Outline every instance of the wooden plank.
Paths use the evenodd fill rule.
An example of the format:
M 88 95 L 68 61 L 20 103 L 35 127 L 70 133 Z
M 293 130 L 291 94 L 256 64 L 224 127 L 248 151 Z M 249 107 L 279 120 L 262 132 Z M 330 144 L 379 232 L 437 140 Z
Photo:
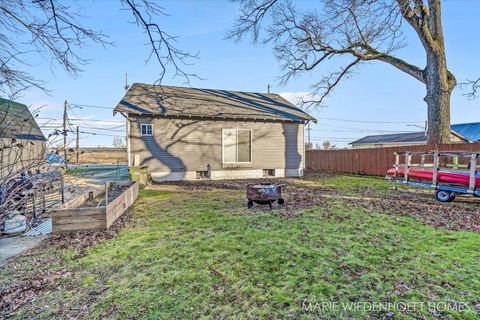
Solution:
M 101 223 L 99 222 L 97 223 L 83 223 L 69 224 L 53 225 L 52 227 L 52 231 L 54 234 L 59 233 L 72 232 L 77 231 L 81 231 L 100 230 L 105 229 L 105 223 Z
M 119 217 L 130 207 L 132 206 L 138 196 L 138 183 L 133 183 L 129 188 L 125 190 L 122 194 L 109 204 L 106 208 L 106 218 L 107 228 L 109 228 L 115 221 Z
M 432 185 L 436 187 L 438 184 L 438 179 L 439 161 L 439 156 L 437 152 L 435 152 L 434 157 L 434 162 L 432 170 Z
M 101 223 L 105 224 L 106 222 L 105 215 L 97 215 L 93 216 L 72 217 L 56 217 L 54 218 L 55 222 L 55 225 L 61 225 L 70 224 L 74 225 L 80 223 Z
M 105 208 L 88 207 L 84 208 L 68 209 L 59 209 L 52 211 L 52 217 L 65 217 L 84 216 L 93 215 L 104 214 L 105 210 Z
M 411 163 L 411 157 L 412 157 L 410 152 L 406 152 L 405 155 L 404 172 L 404 180 L 408 182 L 409 174 L 409 170 Z
M 470 193 L 474 193 L 476 185 L 476 172 L 477 172 L 476 168 L 477 164 L 478 154 L 474 153 L 472 155 L 471 153 L 470 168 L 470 172 L 469 189 L 468 189 Z

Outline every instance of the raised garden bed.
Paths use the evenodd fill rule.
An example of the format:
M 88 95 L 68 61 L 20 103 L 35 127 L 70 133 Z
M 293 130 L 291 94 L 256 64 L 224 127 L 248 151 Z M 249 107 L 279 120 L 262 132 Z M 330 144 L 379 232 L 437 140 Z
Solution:
M 138 183 L 128 181 L 126 182 L 108 182 L 104 187 L 89 191 L 82 195 L 66 203 L 63 207 L 52 212 L 52 233 L 58 233 L 98 230 L 108 229 L 118 217 L 120 217 L 135 201 L 138 196 Z

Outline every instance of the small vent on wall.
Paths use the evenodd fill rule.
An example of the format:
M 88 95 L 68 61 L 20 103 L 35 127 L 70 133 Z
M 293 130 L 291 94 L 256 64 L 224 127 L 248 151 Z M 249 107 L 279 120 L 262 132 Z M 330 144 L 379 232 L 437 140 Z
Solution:
M 207 171 L 196 171 L 196 179 L 208 179 L 209 177 L 209 172 Z
M 263 169 L 263 177 L 275 177 L 275 169 Z

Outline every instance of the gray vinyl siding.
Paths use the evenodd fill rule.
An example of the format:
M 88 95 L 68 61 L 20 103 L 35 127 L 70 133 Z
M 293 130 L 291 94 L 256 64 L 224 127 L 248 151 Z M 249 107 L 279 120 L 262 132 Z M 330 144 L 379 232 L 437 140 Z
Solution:
M 232 121 L 225 121 L 198 119 L 156 118 L 149 116 L 130 116 L 130 159 L 132 164 L 136 155 L 140 160 L 140 164 L 147 167 L 150 172 L 168 171 L 173 172 L 196 171 L 206 170 L 209 163 L 213 171 L 249 169 L 303 169 L 303 153 L 304 143 L 302 122 L 292 122 Z M 248 164 L 241 164 L 237 166 L 229 166 L 222 163 L 222 129 L 250 129 L 252 136 L 252 161 Z M 153 136 L 141 136 L 140 126 L 143 122 L 152 124 Z
M 39 140 L 35 140 L 17 139 L 13 144 L 11 138 L 0 138 L 0 179 L 7 179 L 18 175 L 22 171 L 34 170 L 44 163 L 46 146 L 45 141 Z

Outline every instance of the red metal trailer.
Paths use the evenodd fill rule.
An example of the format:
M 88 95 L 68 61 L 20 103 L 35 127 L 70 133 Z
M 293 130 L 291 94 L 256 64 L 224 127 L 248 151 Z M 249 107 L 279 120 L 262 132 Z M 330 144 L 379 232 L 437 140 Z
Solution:
M 442 202 L 449 202 L 455 200 L 455 194 L 471 194 L 475 196 L 480 196 L 480 177 L 478 165 L 478 160 L 480 152 L 460 152 L 456 151 L 448 152 L 410 152 L 409 151 L 395 153 L 395 163 L 393 168 L 387 171 L 387 179 L 392 181 L 395 190 L 397 183 L 407 184 L 421 187 L 436 188 L 435 198 Z M 420 160 L 420 163 L 414 163 L 413 159 Z

